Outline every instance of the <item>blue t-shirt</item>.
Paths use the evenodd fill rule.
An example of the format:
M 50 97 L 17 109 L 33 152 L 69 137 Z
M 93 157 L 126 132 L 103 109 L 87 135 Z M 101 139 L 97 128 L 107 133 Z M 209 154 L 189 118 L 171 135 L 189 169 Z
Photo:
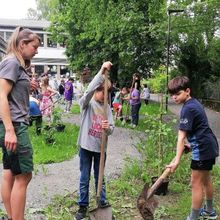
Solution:
M 41 115 L 41 112 L 38 104 L 34 101 L 30 101 L 29 104 L 30 104 L 29 113 L 30 116 L 37 116 Z
M 204 109 L 200 102 L 194 98 L 191 98 L 183 105 L 180 116 L 180 120 L 179 129 L 185 131 L 187 135 L 187 138 L 191 146 L 192 150 L 192 159 L 197 161 L 202 160 L 206 160 L 213 159 L 219 155 L 219 148 L 217 140 L 210 127 L 209 126 L 207 117 Z

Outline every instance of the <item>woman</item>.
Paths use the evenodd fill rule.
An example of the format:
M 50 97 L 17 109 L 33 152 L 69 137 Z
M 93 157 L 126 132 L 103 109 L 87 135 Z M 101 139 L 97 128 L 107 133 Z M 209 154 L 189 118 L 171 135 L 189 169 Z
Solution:
M 131 121 L 131 125 L 134 129 L 138 124 L 139 120 L 139 111 L 141 106 L 140 91 L 140 78 L 138 74 L 134 74 L 133 76 L 133 80 L 131 92 L 130 97 L 131 113 L 132 123 Z
M 28 122 L 29 100 L 29 95 L 30 89 L 36 89 L 36 84 L 30 80 L 30 77 L 25 70 L 30 66 L 30 59 L 39 52 L 37 50 L 40 44 L 40 38 L 30 30 L 17 27 L 11 37 L 8 44 L 6 56 L 0 64 L 0 143 L 3 153 L 3 174 L 1 190 L 2 198 L 8 217 L 8 219 L 19 220 L 23 220 L 26 200 L 26 193 L 27 187 L 32 177 L 33 165 L 33 152 L 28 133 Z

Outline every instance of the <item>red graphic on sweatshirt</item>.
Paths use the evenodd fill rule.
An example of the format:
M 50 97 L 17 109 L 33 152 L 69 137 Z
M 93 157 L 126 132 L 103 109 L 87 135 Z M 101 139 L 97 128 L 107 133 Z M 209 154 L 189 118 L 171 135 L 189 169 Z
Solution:
M 102 130 L 102 122 L 104 119 L 105 118 L 101 115 L 93 115 L 92 120 L 92 126 L 89 130 L 88 134 L 96 138 L 100 138 L 101 140 Z

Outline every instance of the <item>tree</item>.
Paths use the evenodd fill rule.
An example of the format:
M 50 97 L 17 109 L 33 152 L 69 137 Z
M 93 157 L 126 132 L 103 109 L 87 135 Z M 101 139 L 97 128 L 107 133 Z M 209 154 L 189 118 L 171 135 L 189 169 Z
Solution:
M 66 53 L 73 69 L 78 70 L 82 70 L 85 65 L 89 65 L 90 69 L 96 69 L 105 60 L 110 60 L 114 63 L 112 76 L 114 80 L 121 79 L 121 81 L 131 76 L 134 72 L 138 71 L 144 76 L 148 75 L 151 68 L 160 64 L 165 41 L 164 35 L 164 31 L 158 28 L 159 21 L 163 21 L 164 11 L 166 1 L 147 1 L 143 0 L 133 1 L 124 0 L 120 1 L 112 0 L 105 1 L 95 0 L 91 1 L 85 0 L 81 1 L 73 0 L 67 0 L 58 2 L 59 13 L 54 13 L 51 17 L 52 24 L 50 30 L 55 38 L 59 41 L 66 41 L 67 47 Z
M 177 1 L 173 3 L 172 7 L 181 8 L 185 8 L 185 16 L 180 16 L 173 22 L 174 30 L 172 34 L 172 48 L 176 48 L 171 52 L 176 56 L 171 56 L 174 58 L 175 62 L 178 67 L 181 74 L 186 75 L 190 78 L 192 83 L 194 92 L 197 97 L 203 97 L 205 91 L 204 89 L 206 82 L 215 79 L 220 76 L 216 69 L 219 64 L 214 63 L 212 58 L 215 53 L 216 58 L 220 56 L 219 50 L 213 49 L 213 44 L 217 46 L 216 36 L 216 32 L 220 27 L 219 19 L 220 11 L 220 2 L 216 0 L 204 0 L 202 1 Z

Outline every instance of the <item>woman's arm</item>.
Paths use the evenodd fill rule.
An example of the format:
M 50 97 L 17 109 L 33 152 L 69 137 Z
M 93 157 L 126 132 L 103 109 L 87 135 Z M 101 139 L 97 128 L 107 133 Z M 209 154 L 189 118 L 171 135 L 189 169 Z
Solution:
M 0 101 L 1 99 L 0 106 L 0 116 L 3 122 L 5 129 L 5 145 L 8 150 L 15 151 L 16 149 L 17 142 L 17 138 L 15 133 L 11 118 L 10 109 L 8 101 L 8 95 L 12 89 L 13 84 L 11 81 L 4 79 L 0 79 Z

